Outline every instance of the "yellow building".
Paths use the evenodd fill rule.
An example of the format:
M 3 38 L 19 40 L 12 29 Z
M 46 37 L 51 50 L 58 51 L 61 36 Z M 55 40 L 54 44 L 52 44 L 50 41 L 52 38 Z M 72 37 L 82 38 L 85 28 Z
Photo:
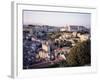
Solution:
M 41 49 L 38 54 L 38 56 L 41 60 L 42 59 L 48 58 L 48 52 L 42 49 Z
M 47 41 L 43 42 L 42 43 L 42 49 L 38 52 L 38 56 L 40 59 L 44 59 L 49 58 L 49 45 Z
M 49 45 L 47 41 L 46 41 L 42 43 L 42 49 L 48 52 L 49 50 L 48 46 L 49 48 Z

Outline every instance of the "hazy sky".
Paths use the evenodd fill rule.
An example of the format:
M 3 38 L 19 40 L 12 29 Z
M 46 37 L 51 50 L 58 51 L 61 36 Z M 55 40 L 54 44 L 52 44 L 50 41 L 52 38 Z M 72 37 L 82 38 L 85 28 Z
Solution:
M 91 14 L 83 13 L 69 13 L 65 12 L 67 13 L 63 12 L 53 12 L 39 11 L 23 11 L 23 24 L 27 24 L 25 25 L 30 24 L 35 24 L 44 25 L 59 26 L 65 26 L 66 24 L 73 25 L 80 25 L 85 26 L 89 28 L 91 23 Z

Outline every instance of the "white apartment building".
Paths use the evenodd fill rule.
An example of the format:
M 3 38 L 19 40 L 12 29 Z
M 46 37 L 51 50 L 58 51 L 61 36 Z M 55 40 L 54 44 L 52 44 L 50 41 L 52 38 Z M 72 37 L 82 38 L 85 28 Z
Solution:
M 75 32 L 80 31 L 86 31 L 88 29 L 86 27 L 78 25 L 66 25 L 67 29 L 67 31 Z

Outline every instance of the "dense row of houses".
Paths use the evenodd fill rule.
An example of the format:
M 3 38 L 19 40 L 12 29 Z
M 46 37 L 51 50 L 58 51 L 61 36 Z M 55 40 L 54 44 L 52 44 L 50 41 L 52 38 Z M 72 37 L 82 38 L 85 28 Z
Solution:
M 24 25 L 23 27 L 23 31 L 29 31 L 31 35 L 32 34 L 34 34 L 32 33 L 37 31 L 38 33 L 39 31 L 42 32 L 40 31 L 51 32 L 64 31 L 74 32 L 83 31 L 91 32 L 89 31 L 91 30 L 83 26 L 75 25 L 67 25 L 63 27 L 50 26 L 46 25 Z

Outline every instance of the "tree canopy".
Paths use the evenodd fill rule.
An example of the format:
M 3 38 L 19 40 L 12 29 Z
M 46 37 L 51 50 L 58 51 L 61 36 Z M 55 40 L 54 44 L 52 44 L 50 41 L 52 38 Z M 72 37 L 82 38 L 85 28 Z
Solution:
M 68 56 L 67 57 L 67 65 L 70 66 L 77 66 L 90 65 L 91 61 L 91 54 L 90 50 L 91 52 L 90 47 L 91 47 L 90 40 L 89 40 L 79 43 L 71 49 Z

